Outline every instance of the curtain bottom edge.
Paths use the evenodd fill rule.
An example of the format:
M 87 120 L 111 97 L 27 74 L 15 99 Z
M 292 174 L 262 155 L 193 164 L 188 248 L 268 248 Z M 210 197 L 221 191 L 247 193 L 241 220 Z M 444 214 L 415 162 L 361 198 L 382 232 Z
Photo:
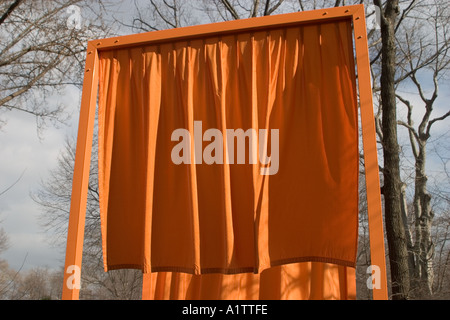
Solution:
M 249 267 L 229 268 L 217 267 L 200 268 L 200 269 L 176 266 L 161 266 L 145 267 L 144 264 L 110 264 L 106 265 L 105 270 L 106 272 L 115 270 L 126 269 L 133 269 L 142 271 L 144 273 L 171 272 L 185 273 L 194 275 L 217 274 L 223 274 L 227 275 L 247 273 L 251 273 L 258 274 L 269 268 L 285 265 L 296 263 L 313 262 L 328 263 L 346 267 L 356 268 L 356 262 L 352 261 L 332 258 L 318 257 L 299 257 L 297 258 L 289 258 L 272 261 L 267 265 L 262 265 L 258 268 L 253 266 Z M 199 272 L 195 270 L 200 270 Z

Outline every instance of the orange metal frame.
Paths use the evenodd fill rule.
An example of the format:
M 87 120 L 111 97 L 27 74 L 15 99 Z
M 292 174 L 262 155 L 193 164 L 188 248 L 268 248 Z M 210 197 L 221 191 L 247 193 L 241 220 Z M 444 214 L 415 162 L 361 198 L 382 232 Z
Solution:
M 62 300 L 79 300 L 79 288 L 73 285 L 74 277 L 80 277 L 79 273 L 74 275 L 71 270 L 81 270 L 86 207 L 96 102 L 98 93 L 99 71 L 99 51 L 124 47 L 130 47 L 189 38 L 189 39 L 208 36 L 277 27 L 334 20 L 351 19 L 353 23 L 360 105 L 366 180 L 371 254 L 371 264 L 379 267 L 380 272 L 381 286 L 373 289 L 373 300 L 388 300 L 383 225 L 376 139 L 374 123 L 373 104 L 365 14 L 364 5 L 349 6 L 301 12 L 240 20 L 188 27 L 89 41 L 87 49 L 87 54 L 81 104 L 72 191 L 72 195 L 68 231 Z M 149 275 L 144 274 L 143 293 L 144 300 L 149 294 Z

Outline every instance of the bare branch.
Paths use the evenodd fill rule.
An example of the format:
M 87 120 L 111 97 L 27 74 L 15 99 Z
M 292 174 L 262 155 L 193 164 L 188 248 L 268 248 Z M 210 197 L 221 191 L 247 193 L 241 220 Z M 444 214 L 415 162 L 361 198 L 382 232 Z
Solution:
M 26 168 L 21 174 L 17 180 L 7 188 L 4 190 L 0 192 L 0 196 L 4 195 L 7 192 L 13 188 L 22 178 L 26 170 Z
M 230 4 L 228 0 L 221 0 L 222 4 L 224 4 L 224 5 L 228 12 L 232 15 L 233 19 L 237 20 L 240 19 L 240 18 L 234 7 Z
M 1 106 L 7 103 L 18 96 L 19 96 L 31 89 L 32 87 L 60 62 L 61 60 L 60 58 L 56 58 L 56 59 L 47 65 L 41 72 L 25 85 L 20 89 L 14 92 L 0 100 L 0 106 Z
M 421 144 L 421 140 L 419 136 L 419 135 L 413 126 L 412 113 L 413 107 L 409 101 L 403 98 L 397 94 L 396 97 L 406 106 L 408 110 L 407 117 L 407 123 L 401 122 L 403 121 L 398 121 L 398 125 L 399 124 L 407 128 L 408 130 L 411 147 L 414 157 L 417 158 L 419 154 L 418 148 L 417 147 L 417 143 Z
M 259 2 L 260 4 L 259 0 L 254 0 L 253 9 L 251 15 L 251 17 L 256 17 L 258 12 L 259 6 Z
M 414 127 L 404 122 L 405 121 L 398 120 L 397 122 L 398 124 L 403 126 L 410 130 L 414 135 L 417 138 L 415 139 L 419 139 L 418 134 L 417 136 L 417 132 L 416 132 Z
M 285 0 L 278 0 L 278 2 L 273 5 L 272 8 L 271 8 L 266 11 L 265 9 L 264 11 L 264 15 L 267 16 L 271 15 L 274 11 L 278 9 L 278 7 L 282 5 L 284 1 Z M 269 3 L 269 0 L 267 0 L 266 4 Z M 266 8 L 267 9 L 267 5 Z
M 264 12 L 265 17 L 267 14 L 268 16 L 268 13 L 270 5 L 270 0 L 266 0 Z
M 383 141 L 383 136 L 381 120 L 382 114 L 382 110 L 381 103 L 379 103 L 377 112 L 375 115 L 375 126 L 376 132 L 381 141 Z
M 430 131 L 432 126 L 435 122 L 444 120 L 445 119 L 450 116 L 450 111 L 449 111 L 442 116 L 441 117 L 435 118 L 429 121 L 427 127 L 426 131 L 426 135 L 428 136 L 430 135 Z
M 424 103 L 428 103 L 428 100 L 425 95 L 421 85 L 417 79 L 416 76 L 416 71 L 413 71 L 410 76 L 411 79 L 416 86 L 418 91 L 419 95 Z
M 177 28 L 177 21 L 173 22 L 166 18 L 161 12 L 158 5 L 152 0 L 150 0 L 151 3 L 154 9 L 162 20 L 167 24 L 173 28 Z M 165 1 L 164 1 L 165 3 L 167 2 Z
M 407 16 L 410 11 L 415 7 L 412 7 L 416 4 L 417 0 L 412 0 L 410 4 L 403 10 L 401 15 L 397 22 L 395 29 L 395 33 L 401 25 L 403 21 Z
M 270 8 L 269 6 L 270 4 L 270 0 L 267 0 L 266 3 L 265 10 L 264 14 L 265 16 L 270 15 L 276 10 L 277 10 L 280 5 L 284 2 L 284 0 L 280 0 Z
M 0 25 L 5 21 L 18 6 L 24 0 L 15 0 L 8 8 L 0 18 Z

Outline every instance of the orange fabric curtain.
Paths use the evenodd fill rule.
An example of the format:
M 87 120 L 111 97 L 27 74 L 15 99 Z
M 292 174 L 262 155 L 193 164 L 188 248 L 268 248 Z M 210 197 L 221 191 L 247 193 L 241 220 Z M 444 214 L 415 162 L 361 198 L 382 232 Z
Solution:
M 312 270 L 311 261 L 324 271 L 332 264 L 333 278 L 339 280 L 339 267 L 355 267 L 358 231 L 358 133 L 355 76 L 352 44 L 351 21 L 344 20 L 324 23 L 194 39 L 100 52 L 99 139 L 99 193 L 105 270 L 124 268 L 141 269 L 144 273 L 157 272 L 152 278 L 173 277 L 188 279 L 190 284 L 181 296 L 187 297 L 199 293 L 193 289 L 200 282 L 223 286 L 228 281 L 242 283 L 282 277 L 300 270 Z M 228 149 L 233 138 L 227 137 L 227 130 L 255 130 L 258 143 L 247 141 L 245 159 L 239 159 L 236 139 L 234 149 Z M 190 147 L 177 154 L 184 159 L 184 163 L 174 163 L 173 154 L 182 139 L 174 140 L 173 133 L 183 128 L 190 136 Z M 208 129 L 216 129 L 223 137 L 222 144 L 218 144 L 217 136 L 208 136 Z M 225 157 L 235 156 L 220 163 L 218 156 L 219 147 Z M 256 146 L 258 161 L 251 161 L 252 149 Z M 271 163 L 262 163 L 261 153 L 271 157 Z M 261 144 L 264 140 L 260 129 L 267 130 L 267 145 Z M 273 174 L 262 174 L 263 167 L 271 167 Z M 204 154 L 214 158 L 217 162 L 209 164 Z M 219 146 L 211 152 L 211 145 Z

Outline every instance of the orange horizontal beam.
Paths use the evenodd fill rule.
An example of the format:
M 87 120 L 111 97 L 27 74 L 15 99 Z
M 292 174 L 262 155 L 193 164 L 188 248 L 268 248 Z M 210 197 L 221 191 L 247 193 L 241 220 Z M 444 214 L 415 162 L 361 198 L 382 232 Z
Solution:
M 230 21 L 192 26 L 130 35 L 94 40 L 89 42 L 99 50 L 118 49 L 116 48 L 139 46 L 151 43 L 162 42 L 167 42 L 189 38 L 200 38 L 208 36 L 222 35 L 228 33 L 247 32 L 253 30 L 272 28 L 322 21 L 326 21 L 340 19 L 351 19 L 354 13 L 363 8 L 363 5 L 351 5 L 353 6 L 337 7 L 276 15 Z

